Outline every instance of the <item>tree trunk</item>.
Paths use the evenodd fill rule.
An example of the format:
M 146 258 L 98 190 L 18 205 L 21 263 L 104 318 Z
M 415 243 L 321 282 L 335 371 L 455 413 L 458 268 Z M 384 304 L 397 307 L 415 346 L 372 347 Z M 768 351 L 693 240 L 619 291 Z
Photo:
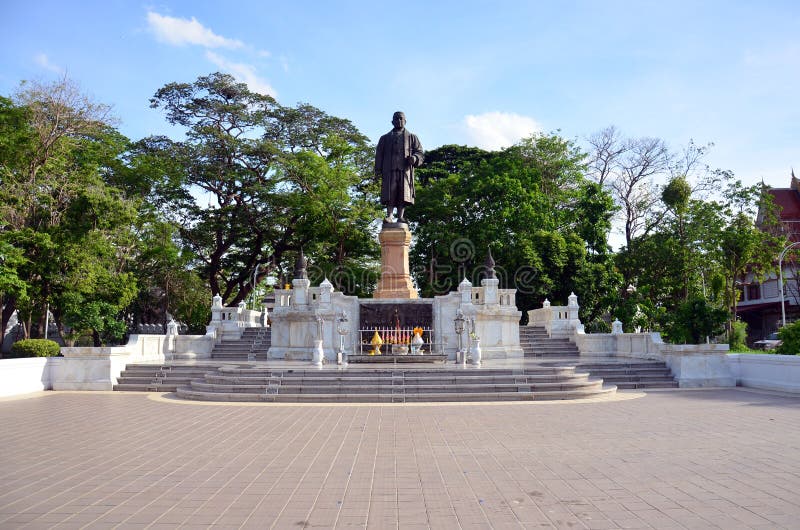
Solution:
M 6 333 L 6 329 L 12 315 L 16 309 L 16 302 L 15 298 L 10 296 L 5 299 L 5 303 L 2 308 L 2 312 L 0 316 L 0 342 L 4 338 Z
M 38 325 L 40 338 L 44 338 L 48 333 L 47 326 L 48 320 L 47 318 L 48 306 L 45 304 L 41 315 L 39 324 Z

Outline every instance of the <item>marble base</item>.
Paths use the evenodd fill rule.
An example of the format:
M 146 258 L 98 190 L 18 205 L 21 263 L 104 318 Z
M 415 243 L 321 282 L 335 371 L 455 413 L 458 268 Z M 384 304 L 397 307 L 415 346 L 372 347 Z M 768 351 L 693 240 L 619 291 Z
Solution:
M 388 363 L 395 364 L 410 364 L 423 363 L 427 364 L 434 363 L 444 363 L 449 357 L 445 354 L 404 355 L 383 354 L 379 355 L 352 354 L 348 356 L 348 363 L 363 363 L 384 364 Z
M 381 277 L 373 296 L 377 299 L 415 299 L 419 297 L 411 279 L 409 264 L 409 250 L 411 239 L 411 233 L 404 223 L 385 223 L 379 235 L 379 239 L 381 246 Z

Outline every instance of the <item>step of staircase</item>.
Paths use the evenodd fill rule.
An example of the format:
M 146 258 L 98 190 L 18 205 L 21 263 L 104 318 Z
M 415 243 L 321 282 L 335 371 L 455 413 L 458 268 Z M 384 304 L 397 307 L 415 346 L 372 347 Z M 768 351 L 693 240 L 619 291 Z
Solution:
M 192 379 L 200 379 L 210 370 L 216 370 L 218 365 L 194 365 L 188 366 L 174 365 L 132 364 L 127 366 L 121 373 L 117 383 L 113 386 L 113 390 L 124 391 L 169 392 L 175 392 L 179 386 L 188 385 Z
M 271 343 L 271 329 L 258 327 L 256 328 L 245 328 L 242 333 L 241 338 L 234 340 L 223 340 L 215 345 L 211 353 L 212 360 L 231 361 L 262 360 L 266 360 Z
M 521 370 L 505 369 L 476 369 L 444 368 L 427 370 L 423 369 L 351 369 L 339 371 L 299 370 L 273 370 L 255 367 L 251 368 L 222 367 L 215 372 L 206 373 L 202 379 L 194 379 L 188 385 L 177 388 L 177 396 L 192 400 L 225 401 L 325 402 L 397 402 L 420 401 L 478 401 L 574 399 L 611 394 L 617 389 L 586 373 L 576 373 L 574 367 L 545 367 Z
M 320 394 L 284 394 L 262 393 L 256 394 L 205 392 L 187 388 L 179 388 L 177 395 L 183 399 L 203 401 L 241 402 L 320 403 L 398 403 L 421 402 L 482 402 L 505 401 L 542 401 L 583 399 L 609 395 L 616 393 L 616 387 L 605 386 L 600 390 L 591 390 L 519 392 L 501 392 L 495 393 L 485 392 L 471 393 L 460 391 L 456 393 L 416 393 L 408 394 L 403 392 L 358 394 L 354 393 Z
M 580 355 L 577 346 L 568 339 L 564 338 L 550 338 L 543 327 L 531 326 L 520 326 L 520 345 L 526 358 L 555 357 L 576 357 Z
M 679 386 L 670 370 L 663 361 L 639 361 L 621 362 L 616 360 L 607 362 L 591 362 L 579 363 L 576 367 L 576 371 L 586 371 L 593 377 L 601 378 L 606 382 L 614 385 L 621 389 L 675 388 Z
M 606 384 L 614 385 L 619 389 L 677 388 L 678 383 L 665 363 L 657 361 L 633 360 L 627 362 L 616 360 L 612 361 L 580 362 L 575 369 L 581 371 L 588 371 L 592 377 L 602 379 Z M 531 326 L 521 326 L 520 331 L 520 343 L 526 358 L 549 357 L 579 357 L 580 353 L 577 347 L 569 339 L 559 338 L 549 338 L 546 331 L 543 327 Z
M 523 369 L 443 367 L 435 368 L 348 368 L 344 370 L 292 369 L 272 369 L 257 365 L 246 366 L 211 362 L 197 365 L 129 365 L 122 373 L 114 390 L 174 392 L 182 399 L 216 401 L 328 402 L 419 402 L 553 400 L 576 399 L 614 394 L 616 388 L 591 375 L 588 371 L 576 371 L 574 366 L 536 366 Z

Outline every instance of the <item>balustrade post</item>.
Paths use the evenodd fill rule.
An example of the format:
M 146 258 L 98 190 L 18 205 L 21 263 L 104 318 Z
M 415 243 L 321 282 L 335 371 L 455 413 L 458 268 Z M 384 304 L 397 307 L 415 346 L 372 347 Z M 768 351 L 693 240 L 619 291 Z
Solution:
M 579 323 L 579 308 L 577 296 L 572 292 L 568 299 L 567 314 L 568 312 L 567 318 L 573 323 Z

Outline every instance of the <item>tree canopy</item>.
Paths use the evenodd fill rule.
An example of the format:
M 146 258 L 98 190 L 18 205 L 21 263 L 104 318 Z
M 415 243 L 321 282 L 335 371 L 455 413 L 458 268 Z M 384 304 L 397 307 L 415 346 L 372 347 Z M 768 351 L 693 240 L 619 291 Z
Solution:
M 306 103 L 286 108 L 269 96 L 257 94 L 227 75 L 217 73 L 197 79 L 194 83 L 170 83 L 159 90 L 151 100 L 151 106 L 163 109 L 169 122 L 186 128 L 186 140 L 173 141 L 163 137 L 147 137 L 136 146 L 136 153 L 146 161 L 141 169 L 149 172 L 156 203 L 161 205 L 178 228 L 181 240 L 198 260 L 198 270 L 213 292 L 221 295 L 225 303 L 235 304 L 249 297 L 255 275 L 257 283 L 270 275 L 284 275 L 301 247 L 315 259 L 315 265 L 331 275 L 337 287 L 351 294 L 367 291 L 359 276 L 342 273 L 364 268 L 364 261 L 376 256 L 376 247 L 368 227 L 376 215 L 368 139 L 347 120 L 336 118 Z
M 95 344 L 99 345 L 103 336 L 120 338 L 126 326 L 119 323 L 118 315 L 131 301 L 136 289 L 136 279 L 126 271 L 133 239 L 129 228 L 136 215 L 137 201 L 109 183 L 107 178 L 118 164 L 118 158 L 127 146 L 127 140 L 114 129 L 107 106 L 93 103 L 71 82 L 65 79 L 48 85 L 26 82 L 12 99 L 3 99 L 0 104 L 0 138 L 5 138 L 0 149 L 0 241 L 8 253 L 4 263 L 14 263 L 14 274 L 3 274 L 10 289 L 3 291 L 3 329 L 14 310 L 18 310 L 29 334 L 33 328 L 42 335 L 47 307 L 52 311 L 59 329 L 66 325 L 76 330 L 91 333 Z
M 613 208 L 611 197 L 603 188 L 585 177 L 584 154 L 571 142 L 554 134 L 533 136 L 499 153 L 458 146 L 445 146 L 427 153 L 426 165 L 419 169 L 420 185 L 412 219 L 412 229 L 416 238 L 411 259 L 417 282 L 426 297 L 452 291 L 465 276 L 477 286 L 483 271 L 483 262 L 490 247 L 502 286 L 517 289 L 517 306 L 524 310 L 536 307 L 546 298 L 565 303 L 570 292 L 577 291 L 582 300 L 584 316 L 590 320 L 598 318 L 607 307 L 607 294 L 620 280 L 614 270 L 607 242 Z

